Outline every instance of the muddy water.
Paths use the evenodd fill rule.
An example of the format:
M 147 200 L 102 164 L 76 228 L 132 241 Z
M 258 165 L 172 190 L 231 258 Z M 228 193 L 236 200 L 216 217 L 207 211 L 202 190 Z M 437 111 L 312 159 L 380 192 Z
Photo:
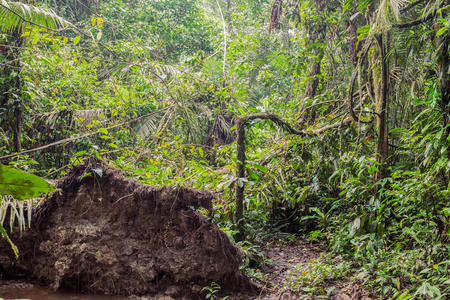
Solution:
M 11 287 L 0 287 L 0 297 L 7 300 L 14 299 L 18 299 L 25 300 L 23 299 L 36 300 L 100 300 L 124 300 L 129 298 L 124 297 L 99 295 L 84 293 L 79 293 L 76 291 L 65 289 L 60 289 L 55 292 L 48 291 L 47 289 L 40 287 L 21 288 Z

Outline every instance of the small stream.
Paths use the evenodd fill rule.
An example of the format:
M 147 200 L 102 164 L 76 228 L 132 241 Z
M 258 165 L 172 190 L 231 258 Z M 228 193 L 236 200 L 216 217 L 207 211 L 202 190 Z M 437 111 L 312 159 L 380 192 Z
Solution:
M 101 295 L 89 293 L 80 293 L 76 291 L 62 288 L 54 292 L 42 287 L 36 287 L 24 288 L 10 287 L 0 287 L 0 297 L 7 300 L 18 299 L 23 300 L 27 299 L 32 300 L 70 300 L 74 299 L 81 300 L 125 300 L 129 298 L 118 296 L 111 296 Z

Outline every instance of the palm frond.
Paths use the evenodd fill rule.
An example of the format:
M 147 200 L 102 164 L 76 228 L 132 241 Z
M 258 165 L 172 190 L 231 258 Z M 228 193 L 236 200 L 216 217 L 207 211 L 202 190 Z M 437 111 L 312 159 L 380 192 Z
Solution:
M 134 129 L 141 138 L 146 139 L 148 139 L 150 135 L 156 132 L 157 130 L 157 125 L 159 121 L 160 117 L 160 116 L 157 115 L 153 115 L 138 121 L 134 127 Z
M 100 125 L 106 121 L 108 115 L 113 115 L 110 113 L 110 109 L 102 109 L 98 108 L 100 109 L 89 109 L 74 111 L 73 113 L 73 117 L 72 122 L 69 126 L 78 127 L 87 127 L 87 125 L 92 124 L 94 120 L 96 121 L 100 121 Z
M 21 2 L 11 2 L 4 0 L 0 0 L 0 29 L 5 32 L 10 32 L 14 30 L 20 30 L 23 24 L 27 23 L 33 27 L 43 27 L 49 29 L 55 29 L 69 25 L 70 23 L 56 14 L 53 10 L 46 8 L 32 6 Z
M 161 79 L 165 79 L 181 73 L 181 71 L 177 68 L 171 65 L 165 64 L 158 62 L 146 62 L 141 65 L 142 69 L 144 70 L 144 74 L 145 74 L 150 77 L 153 75 L 158 77 Z
M 221 73 L 222 64 L 215 58 L 213 57 L 203 62 L 202 66 L 201 71 L 211 77 L 214 77 L 221 74 L 220 71 Z
M 386 32 L 390 30 L 392 25 L 391 16 L 393 16 L 398 22 L 400 19 L 400 9 L 409 2 L 406 0 L 382 0 L 377 11 L 374 29 L 378 33 Z

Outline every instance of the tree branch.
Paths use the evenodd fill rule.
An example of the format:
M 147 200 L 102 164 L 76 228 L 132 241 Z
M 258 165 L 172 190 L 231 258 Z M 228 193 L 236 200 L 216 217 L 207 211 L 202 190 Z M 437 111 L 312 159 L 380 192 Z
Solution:
M 281 119 L 277 114 L 273 113 L 257 113 L 244 117 L 238 118 L 237 123 L 246 124 L 250 121 L 257 119 L 270 120 L 275 123 L 282 127 L 286 130 L 291 134 L 299 135 L 303 137 L 309 136 L 313 136 L 322 134 L 328 130 L 337 128 L 342 126 L 346 126 L 350 124 L 353 118 L 349 117 L 332 125 L 326 125 L 318 129 L 314 130 L 310 132 L 300 131 L 295 129 L 289 124 Z
M 392 24 L 392 27 L 397 28 L 404 29 L 402 28 L 407 28 L 419 25 L 428 21 L 432 19 L 436 16 L 436 12 L 433 13 L 424 18 L 419 19 L 408 23 L 396 24 Z
M 83 135 L 69 138 L 48 144 L 47 145 L 32 149 L 27 150 L 12 154 L 0 157 L 0 160 L 11 158 L 16 156 L 34 152 L 48 148 L 54 146 L 61 144 L 71 142 L 80 139 L 86 138 L 100 133 L 99 131 L 94 131 L 96 132 L 91 132 Z M 138 117 L 138 118 L 125 122 L 105 128 L 107 130 L 113 129 L 122 126 L 126 124 L 129 124 L 138 120 L 155 114 L 168 109 L 170 107 L 166 107 L 166 108 L 161 109 L 146 115 Z
M 305 136 L 308 134 L 302 131 L 299 131 L 295 129 L 289 124 L 282 120 L 277 114 L 273 113 L 257 113 L 244 117 L 240 118 L 239 117 L 238 122 L 248 123 L 246 122 L 257 119 L 267 119 L 272 121 L 285 128 L 289 133 L 298 135 Z

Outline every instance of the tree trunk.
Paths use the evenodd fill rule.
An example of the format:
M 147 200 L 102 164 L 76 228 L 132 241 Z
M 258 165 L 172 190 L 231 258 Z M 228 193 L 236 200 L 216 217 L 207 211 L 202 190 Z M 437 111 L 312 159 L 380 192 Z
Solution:
M 245 187 L 245 182 L 240 179 L 245 177 L 245 162 L 246 158 L 245 149 L 245 128 L 246 118 L 238 118 L 236 123 L 237 125 L 236 129 L 237 133 L 237 168 L 236 175 L 237 179 L 236 194 L 236 208 L 235 221 L 238 227 L 239 232 L 236 236 L 236 240 L 240 241 L 244 239 L 244 234 L 242 228 L 244 215 L 243 214 L 244 191 Z
M 320 75 L 321 69 L 321 64 L 315 59 L 314 58 L 309 76 L 310 79 L 308 81 L 306 90 L 305 95 L 306 98 L 314 98 L 316 94 L 317 88 L 319 84 L 319 79 L 318 75 Z
M 20 57 L 23 40 L 21 33 L 15 29 L 7 39 L 5 44 L 2 48 L 1 54 L 4 56 L 4 70 L 0 73 L 3 80 L 0 89 L 0 104 L 3 108 L 3 112 L 2 120 L 4 124 L 13 124 L 7 127 L 11 129 L 14 151 L 21 152 L 21 135 L 22 113 L 22 104 L 21 93 L 22 87 L 20 74 L 21 68 Z
M 305 99 L 309 98 L 310 99 L 314 98 L 316 94 L 318 85 L 319 85 L 319 80 L 318 75 L 320 75 L 321 65 L 322 64 L 315 59 L 314 60 L 309 75 L 310 79 L 308 80 L 305 92 Z M 313 121 L 315 117 L 313 111 L 309 112 L 305 112 L 305 101 L 303 101 L 300 106 L 299 109 L 299 113 L 303 113 L 303 114 L 299 120 L 299 125 L 302 126 L 310 119 Z
M 386 174 L 388 154 L 388 139 L 387 116 L 387 90 L 388 86 L 387 69 L 387 63 L 386 50 L 383 41 L 383 35 L 381 34 L 376 36 L 380 51 L 379 55 L 381 67 L 380 82 L 378 82 L 378 78 L 374 77 L 376 89 L 376 114 L 378 135 L 376 153 L 377 157 L 377 161 L 380 165 L 378 167 L 381 172 L 376 172 L 374 178 L 375 182 L 383 178 Z

